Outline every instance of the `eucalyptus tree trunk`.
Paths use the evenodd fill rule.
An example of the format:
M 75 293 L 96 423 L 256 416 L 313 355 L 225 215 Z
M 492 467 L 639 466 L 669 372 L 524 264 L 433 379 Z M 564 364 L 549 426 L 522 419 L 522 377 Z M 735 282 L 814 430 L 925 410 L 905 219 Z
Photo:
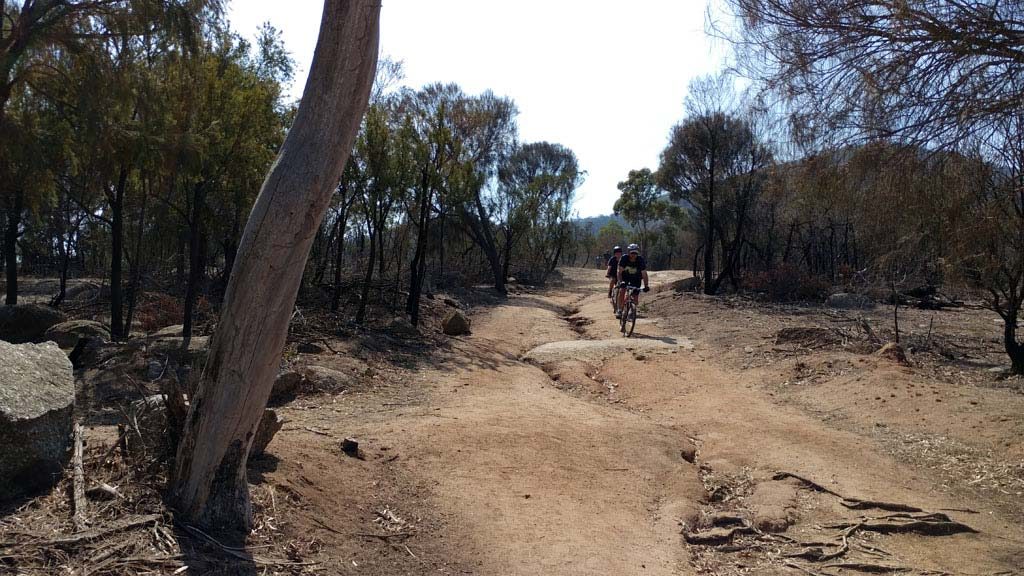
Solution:
M 181 519 L 213 529 L 245 533 L 252 521 L 246 471 L 248 450 L 268 400 L 287 336 L 288 325 L 312 242 L 336 187 L 366 109 L 377 62 L 380 0 L 326 0 L 315 55 L 297 116 L 278 157 L 261 189 L 244 231 L 235 265 L 229 280 L 222 313 L 196 393 L 191 402 L 173 472 L 169 497 Z

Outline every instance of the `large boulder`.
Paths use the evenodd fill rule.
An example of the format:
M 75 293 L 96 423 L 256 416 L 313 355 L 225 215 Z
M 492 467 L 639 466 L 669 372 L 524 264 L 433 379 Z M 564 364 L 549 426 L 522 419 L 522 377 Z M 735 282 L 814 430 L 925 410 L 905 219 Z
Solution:
M 269 404 L 273 406 L 278 406 L 286 403 L 294 399 L 307 380 L 303 373 L 293 370 L 285 370 L 278 373 L 275 380 L 269 400 Z
M 24 305 L 6 306 L 0 307 L 0 339 L 15 344 L 44 341 L 44 335 L 48 329 L 64 320 L 63 315 L 54 308 L 35 304 L 22 304 Z
M 184 326 L 180 324 L 165 327 L 154 332 L 150 336 L 155 338 L 174 337 L 179 337 L 183 336 Z
M 463 313 L 458 310 L 453 310 L 442 320 L 442 330 L 444 334 L 452 336 L 464 335 L 470 333 L 470 321 Z
M 179 362 L 189 363 L 194 366 L 204 365 L 209 352 L 209 337 L 203 336 L 191 336 L 187 350 L 183 349 L 184 337 L 177 337 L 163 337 L 152 340 L 147 347 L 147 352 L 151 355 L 156 355 L 162 357 L 169 357 Z
M 65 300 L 71 300 L 84 299 L 97 300 L 101 298 L 109 297 L 109 286 L 90 281 L 69 281 L 65 294 Z
M 16 345 L 0 341 L 0 500 L 4 500 L 50 486 L 60 478 L 62 470 L 69 458 L 75 391 L 71 363 L 65 353 L 53 343 Z
M 868 297 L 860 294 L 846 293 L 831 294 L 825 302 L 828 307 L 840 309 L 867 309 L 874 307 L 874 302 Z
M 336 392 L 350 388 L 355 379 L 353 376 L 341 371 L 321 366 L 308 366 L 301 370 L 304 377 L 303 387 L 316 392 Z
M 109 342 L 111 337 L 110 332 L 99 322 L 88 320 L 71 320 L 54 325 L 45 331 L 44 339 L 55 342 L 61 349 L 73 349 L 81 339 L 89 339 L 101 342 Z
M 421 335 L 417 327 L 413 325 L 409 319 L 400 316 L 392 319 L 387 326 L 387 331 L 396 336 L 402 338 L 415 338 Z

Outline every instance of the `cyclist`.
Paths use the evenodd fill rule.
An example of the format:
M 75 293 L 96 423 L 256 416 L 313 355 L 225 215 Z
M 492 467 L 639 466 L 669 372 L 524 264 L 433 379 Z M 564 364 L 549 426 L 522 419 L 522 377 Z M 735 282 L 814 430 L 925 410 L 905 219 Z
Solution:
M 608 293 L 608 298 L 612 297 L 613 290 L 617 282 L 618 274 L 617 275 L 618 263 L 622 256 L 622 248 L 619 246 L 615 246 L 611 257 L 606 257 L 606 276 L 609 282 Z
M 639 248 L 637 244 L 633 243 L 627 247 L 627 255 L 620 259 L 617 269 L 617 278 L 620 284 L 624 283 L 628 287 L 640 288 L 642 283 L 644 292 L 649 292 L 649 282 L 645 259 L 639 254 Z M 616 318 L 621 318 L 621 311 L 625 303 L 626 290 L 620 290 L 618 296 L 618 305 L 616 314 Z

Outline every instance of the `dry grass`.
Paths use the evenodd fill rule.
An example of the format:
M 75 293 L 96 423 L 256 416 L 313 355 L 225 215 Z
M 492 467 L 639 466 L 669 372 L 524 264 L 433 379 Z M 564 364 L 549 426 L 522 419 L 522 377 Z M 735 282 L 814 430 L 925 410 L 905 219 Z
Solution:
M 319 553 L 319 544 L 314 538 L 287 540 L 281 530 L 277 507 L 295 505 L 287 494 L 276 494 L 272 487 L 259 485 L 252 488 L 254 516 L 253 528 L 243 544 L 229 545 L 191 526 L 176 521 L 163 502 L 162 493 L 167 478 L 160 467 L 154 468 L 145 456 L 125 457 L 120 444 L 113 446 L 96 443 L 86 449 L 84 463 L 88 501 L 85 530 L 76 531 L 72 521 L 71 492 L 72 482 L 70 473 L 53 490 L 0 513 L 0 573 L 24 575 L 64 574 L 115 575 L 199 573 L 204 574 L 246 574 L 269 568 L 274 573 L 299 574 L 315 569 L 317 564 L 304 560 Z M 115 488 L 118 496 L 95 489 L 102 484 Z

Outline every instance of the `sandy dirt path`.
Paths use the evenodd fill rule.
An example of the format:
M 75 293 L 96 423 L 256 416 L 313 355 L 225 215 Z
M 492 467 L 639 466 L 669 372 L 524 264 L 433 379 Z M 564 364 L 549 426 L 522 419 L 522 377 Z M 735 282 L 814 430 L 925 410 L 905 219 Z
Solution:
M 666 333 L 657 318 L 640 318 L 635 340 L 620 337 L 597 271 L 571 271 L 564 290 L 517 296 L 474 317 L 473 334 L 456 340 L 438 363 L 418 369 L 408 385 L 423 388 L 425 397 L 408 406 L 343 424 L 370 446 L 387 446 L 388 453 L 402 456 L 386 469 L 415 491 L 405 491 L 436 517 L 433 541 L 414 544 L 452 558 L 451 570 L 435 561 L 409 573 L 542 574 L 598 574 L 801 573 L 765 551 L 745 556 L 687 544 L 680 532 L 699 528 L 717 513 L 740 513 L 761 525 L 807 540 L 822 526 L 852 517 L 832 496 L 808 490 L 801 482 L 771 480 L 782 470 L 803 476 L 845 496 L 899 502 L 946 513 L 980 532 L 938 537 L 903 534 L 886 536 L 884 565 L 908 567 L 910 573 L 1009 574 L 1024 564 L 1024 532 L 997 512 L 961 513 L 952 509 L 978 508 L 972 502 L 953 501 L 936 490 L 933 479 L 886 456 L 871 439 L 831 427 L 794 406 L 784 404 L 759 387 L 758 373 L 729 371 L 701 345 L 701 334 Z M 322 485 L 316 503 L 327 517 L 346 504 Z M 294 447 L 322 439 L 293 434 L 284 440 Z M 653 274 L 655 286 L 683 277 L 681 273 Z M 318 478 L 353 474 L 342 463 Z M 696 446 L 695 464 L 682 456 Z M 361 481 L 378 484 L 367 471 Z M 330 432 L 333 419 L 318 425 Z

